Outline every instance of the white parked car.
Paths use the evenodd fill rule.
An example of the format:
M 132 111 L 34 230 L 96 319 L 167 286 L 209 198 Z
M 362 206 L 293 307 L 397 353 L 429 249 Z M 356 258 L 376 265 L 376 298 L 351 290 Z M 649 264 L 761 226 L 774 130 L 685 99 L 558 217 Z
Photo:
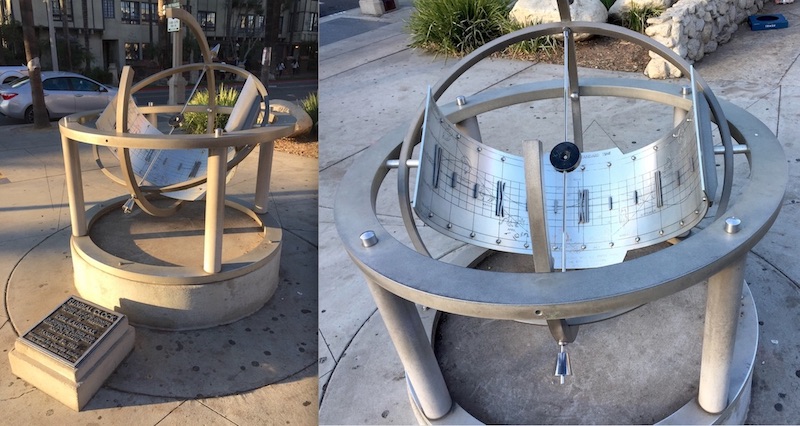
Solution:
M 117 89 L 100 83 L 76 73 L 45 71 L 42 75 L 42 79 L 45 103 L 48 115 L 51 119 L 65 116 L 80 111 L 104 109 L 117 93 Z M 23 77 L 8 84 L 0 85 L 0 113 L 13 118 L 22 119 L 28 122 L 33 122 L 32 94 L 29 77 Z
M 28 75 L 28 71 L 27 67 L 23 65 L 17 66 L 0 66 L 0 84 L 6 84 L 12 81 L 17 79 Z

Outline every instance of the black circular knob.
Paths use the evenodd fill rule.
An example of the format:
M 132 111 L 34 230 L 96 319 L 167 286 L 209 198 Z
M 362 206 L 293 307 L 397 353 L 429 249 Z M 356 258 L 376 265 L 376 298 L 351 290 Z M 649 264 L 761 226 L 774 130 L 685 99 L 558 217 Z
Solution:
M 170 117 L 168 122 L 170 126 L 174 128 L 182 126 L 182 125 L 184 121 L 184 115 L 179 113 L 174 116 Z
M 556 170 L 563 172 L 571 172 L 577 168 L 581 158 L 581 155 L 577 145 L 571 142 L 562 142 L 557 145 L 551 150 L 550 157 L 550 161 Z

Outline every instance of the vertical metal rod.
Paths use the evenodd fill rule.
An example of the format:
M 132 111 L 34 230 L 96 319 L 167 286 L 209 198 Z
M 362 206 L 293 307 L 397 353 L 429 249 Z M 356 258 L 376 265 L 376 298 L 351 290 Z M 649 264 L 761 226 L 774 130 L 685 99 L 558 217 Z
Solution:
M 673 111 L 673 127 L 677 127 L 679 125 L 683 123 L 688 115 L 688 111 L 676 107 Z
M 482 141 L 479 123 L 477 117 L 473 116 L 466 119 L 460 122 L 455 124 L 456 128 L 461 132 L 466 135 L 480 142 Z
M 367 280 L 368 285 L 404 368 L 409 382 L 424 414 L 427 418 L 433 420 L 441 418 L 450 412 L 453 402 L 434 354 L 429 340 L 426 334 L 415 304 L 388 291 L 371 281 Z
M 698 403 L 706 411 L 713 414 L 722 412 L 728 406 L 728 392 L 735 339 L 739 318 L 746 254 L 739 259 L 733 262 L 721 271 L 709 278 L 704 333 L 702 345 L 702 358 L 698 396 Z
M 158 121 L 157 114 L 155 113 L 147 113 L 147 118 L 151 125 L 155 127 L 159 126 L 158 125 Z M 154 106 L 154 102 L 150 101 L 151 102 L 148 102 L 147 106 L 150 107 Z
M 570 107 L 572 118 L 573 140 L 579 150 L 583 150 L 581 107 L 580 100 L 580 88 L 577 67 L 577 62 L 574 37 L 570 28 L 564 29 L 564 44 L 565 50 L 564 54 L 565 70 L 565 101 Z M 565 141 L 570 140 L 565 137 Z M 564 113 L 567 114 L 566 108 Z
M 66 137 L 62 135 L 62 149 L 64 158 L 66 181 L 70 212 L 70 217 L 72 229 L 72 235 L 76 237 L 88 235 L 88 230 L 85 210 L 85 204 L 78 146 L 77 142 L 72 141 Z
M 553 267 L 550 244 L 547 229 L 547 225 L 545 212 L 546 206 L 542 173 L 542 142 L 538 140 L 523 141 L 523 157 L 524 161 L 527 203 L 527 209 L 533 253 L 534 268 L 536 272 L 551 272 Z
M 562 171 L 563 179 L 563 191 L 562 224 L 562 235 L 561 258 L 561 271 L 566 273 L 566 234 L 567 236 L 566 227 L 567 193 L 567 171 Z
M 222 251 L 222 240 L 224 228 L 225 186 L 227 148 L 210 148 L 208 155 L 207 178 L 206 211 L 204 245 L 204 271 L 208 273 L 216 273 L 221 271 Z
M 257 175 L 254 205 L 254 212 L 261 214 L 266 213 L 268 209 L 269 195 L 272 165 L 274 153 L 274 141 L 269 141 L 259 145 L 259 151 Z

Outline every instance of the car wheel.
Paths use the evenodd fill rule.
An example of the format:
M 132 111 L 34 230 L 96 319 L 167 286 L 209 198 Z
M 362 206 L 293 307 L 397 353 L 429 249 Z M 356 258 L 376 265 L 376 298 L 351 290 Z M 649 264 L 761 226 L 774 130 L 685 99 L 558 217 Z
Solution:
M 29 123 L 33 123 L 35 119 L 34 120 L 34 115 L 33 106 L 31 105 L 26 109 L 24 117 L 25 122 Z M 46 110 L 47 118 L 48 116 L 48 121 L 50 121 L 50 118 L 49 111 Z

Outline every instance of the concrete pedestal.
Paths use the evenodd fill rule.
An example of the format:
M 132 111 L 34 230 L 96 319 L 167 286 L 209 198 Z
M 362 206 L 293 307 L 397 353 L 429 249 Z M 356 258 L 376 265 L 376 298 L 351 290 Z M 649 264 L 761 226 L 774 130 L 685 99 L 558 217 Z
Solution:
M 203 227 L 203 202 L 189 203 L 171 218 L 153 218 L 140 211 L 127 215 L 120 208 L 127 196 L 91 210 L 89 236 L 71 238 L 75 286 L 81 296 L 108 309 L 124 313 L 133 324 L 159 329 L 176 330 L 207 328 L 236 321 L 257 311 L 271 298 L 277 288 L 280 261 L 282 230 L 268 215 L 257 215 L 239 204 L 227 202 L 223 239 L 222 270 L 216 274 L 207 274 L 202 267 Z
M 64 304 L 16 340 L 14 348 L 8 355 L 12 373 L 74 410 L 79 412 L 98 390 L 133 348 L 135 332 L 124 315 L 107 312 L 75 298 L 69 298 Z M 58 311 L 72 302 L 85 306 L 90 310 L 107 314 L 115 319 L 105 330 L 91 322 Z M 93 343 L 85 348 L 81 347 L 81 339 L 74 336 L 82 334 L 85 339 L 90 339 Z

